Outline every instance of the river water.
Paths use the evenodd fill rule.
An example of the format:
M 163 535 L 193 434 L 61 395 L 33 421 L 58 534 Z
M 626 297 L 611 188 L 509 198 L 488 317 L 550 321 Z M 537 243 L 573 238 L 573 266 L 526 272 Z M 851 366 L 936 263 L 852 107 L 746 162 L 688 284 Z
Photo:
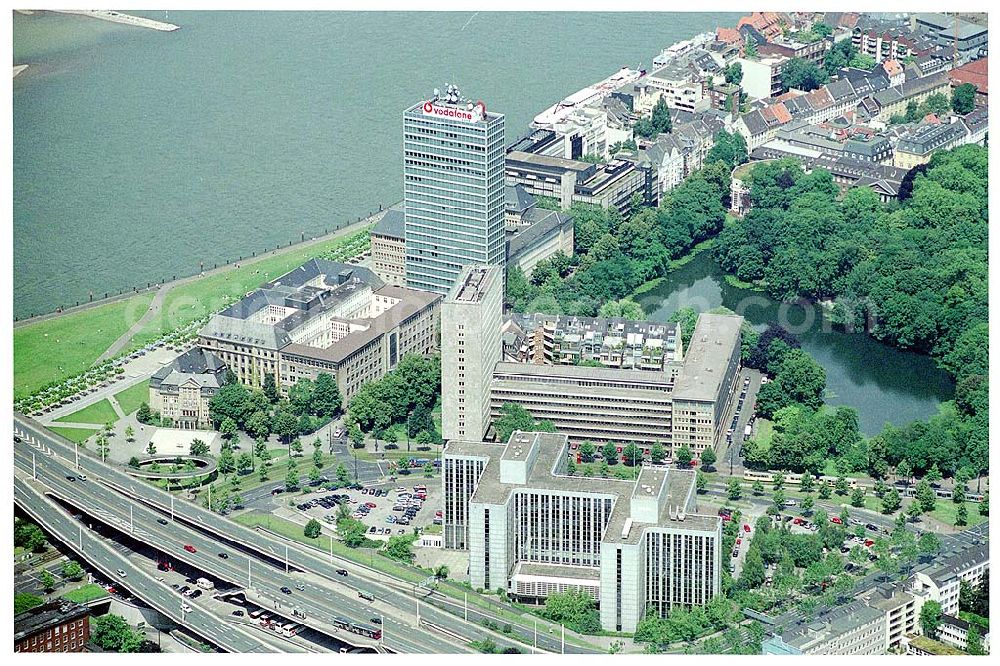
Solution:
M 834 406 L 847 405 L 858 409 L 861 431 L 868 435 L 876 435 L 887 421 L 899 425 L 932 415 L 941 401 L 951 399 L 954 385 L 947 374 L 938 368 L 930 357 L 903 351 L 883 344 L 862 333 L 849 333 L 834 327 L 824 320 L 815 306 L 782 304 L 758 292 L 734 287 L 725 281 L 725 274 L 706 251 L 673 272 L 655 288 L 636 298 L 653 320 L 664 321 L 679 308 L 689 306 L 700 312 L 723 306 L 741 314 L 759 331 L 772 322 L 781 321 L 800 339 L 802 348 L 824 367 L 827 377 L 826 402 Z
M 14 17 L 14 64 L 30 64 L 13 82 L 14 166 L 14 314 L 21 318 L 111 291 L 196 272 L 202 260 L 209 266 L 330 229 L 402 198 L 402 110 L 448 83 L 457 83 L 471 97 L 483 99 L 491 110 L 505 113 L 508 142 L 524 132 L 533 116 L 558 100 L 627 66 L 647 66 L 665 46 L 719 26 L 734 26 L 739 13 L 555 13 L 428 12 L 424 13 L 171 12 L 167 19 L 182 29 L 163 33 L 83 17 L 45 13 Z M 146 16 L 164 21 L 164 12 L 146 12 Z

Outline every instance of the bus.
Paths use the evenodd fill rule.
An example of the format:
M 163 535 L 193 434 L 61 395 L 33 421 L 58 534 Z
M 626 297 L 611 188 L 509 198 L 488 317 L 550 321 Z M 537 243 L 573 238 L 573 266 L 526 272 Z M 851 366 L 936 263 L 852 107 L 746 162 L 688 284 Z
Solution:
M 347 629 L 352 632 L 376 640 L 381 639 L 381 629 L 354 623 Z

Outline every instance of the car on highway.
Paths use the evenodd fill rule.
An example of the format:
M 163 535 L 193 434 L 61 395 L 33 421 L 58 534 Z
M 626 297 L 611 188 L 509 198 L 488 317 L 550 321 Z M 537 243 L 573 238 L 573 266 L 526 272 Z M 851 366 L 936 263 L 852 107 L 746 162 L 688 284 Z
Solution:
M 192 553 L 196 553 L 198 551 L 197 550 L 194 546 L 189 544 L 185 544 L 183 547 L 185 551 Z
M 280 590 L 283 594 L 290 595 L 292 594 L 292 590 L 286 586 L 281 586 Z
M 246 614 L 243 610 L 234 610 L 232 613 L 233 616 L 242 617 Z
M 300 583 L 297 583 L 295 586 L 297 590 L 302 591 L 306 590 L 304 584 Z
M 379 617 L 371 617 L 370 620 L 371 623 L 381 625 L 383 620 Z
M 187 604 L 182 604 L 182 611 L 184 612 L 188 612 L 188 613 L 192 611 L 192 608 Z
M 116 571 L 119 576 L 123 578 L 127 576 L 127 574 L 124 570 L 120 569 L 117 569 Z
M 77 479 L 75 477 L 71 475 L 67 475 L 66 478 L 68 481 L 73 482 Z
M 229 555 L 227 553 L 223 552 L 219 552 L 218 555 L 219 558 L 225 559 L 229 559 Z
M 336 573 L 341 576 L 348 576 L 348 571 L 345 569 L 338 569 L 337 568 Z
M 159 524 L 164 525 L 168 525 L 168 521 L 166 519 L 162 518 L 158 518 L 157 521 Z

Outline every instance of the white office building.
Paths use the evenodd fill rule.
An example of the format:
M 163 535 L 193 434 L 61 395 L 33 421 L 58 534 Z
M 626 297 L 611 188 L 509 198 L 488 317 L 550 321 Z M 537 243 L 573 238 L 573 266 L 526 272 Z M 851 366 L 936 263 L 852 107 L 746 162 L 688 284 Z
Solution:
M 444 519 L 445 547 L 469 550 L 471 586 L 479 589 L 503 589 L 512 597 L 530 603 L 541 603 L 551 593 L 577 589 L 593 597 L 600 608 L 601 625 L 605 630 L 632 632 L 650 608 L 664 616 L 673 608 L 702 606 L 719 593 L 721 558 L 721 519 L 715 515 L 697 513 L 694 471 L 644 465 L 636 481 L 571 476 L 567 471 L 569 441 L 566 435 L 515 431 L 505 445 L 465 441 L 449 441 L 443 453 Z

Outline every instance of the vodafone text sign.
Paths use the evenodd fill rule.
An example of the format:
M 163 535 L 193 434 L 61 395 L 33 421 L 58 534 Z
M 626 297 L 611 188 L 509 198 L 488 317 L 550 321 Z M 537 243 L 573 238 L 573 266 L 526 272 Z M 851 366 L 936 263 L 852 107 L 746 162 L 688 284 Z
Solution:
M 473 105 L 471 110 L 450 106 L 443 106 L 437 105 L 430 101 L 423 103 L 423 114 L 457 119 L 469 122 L 477 122 L 483 119 L 486 114 L 486 106 L 484 102 L 480 101 Z

